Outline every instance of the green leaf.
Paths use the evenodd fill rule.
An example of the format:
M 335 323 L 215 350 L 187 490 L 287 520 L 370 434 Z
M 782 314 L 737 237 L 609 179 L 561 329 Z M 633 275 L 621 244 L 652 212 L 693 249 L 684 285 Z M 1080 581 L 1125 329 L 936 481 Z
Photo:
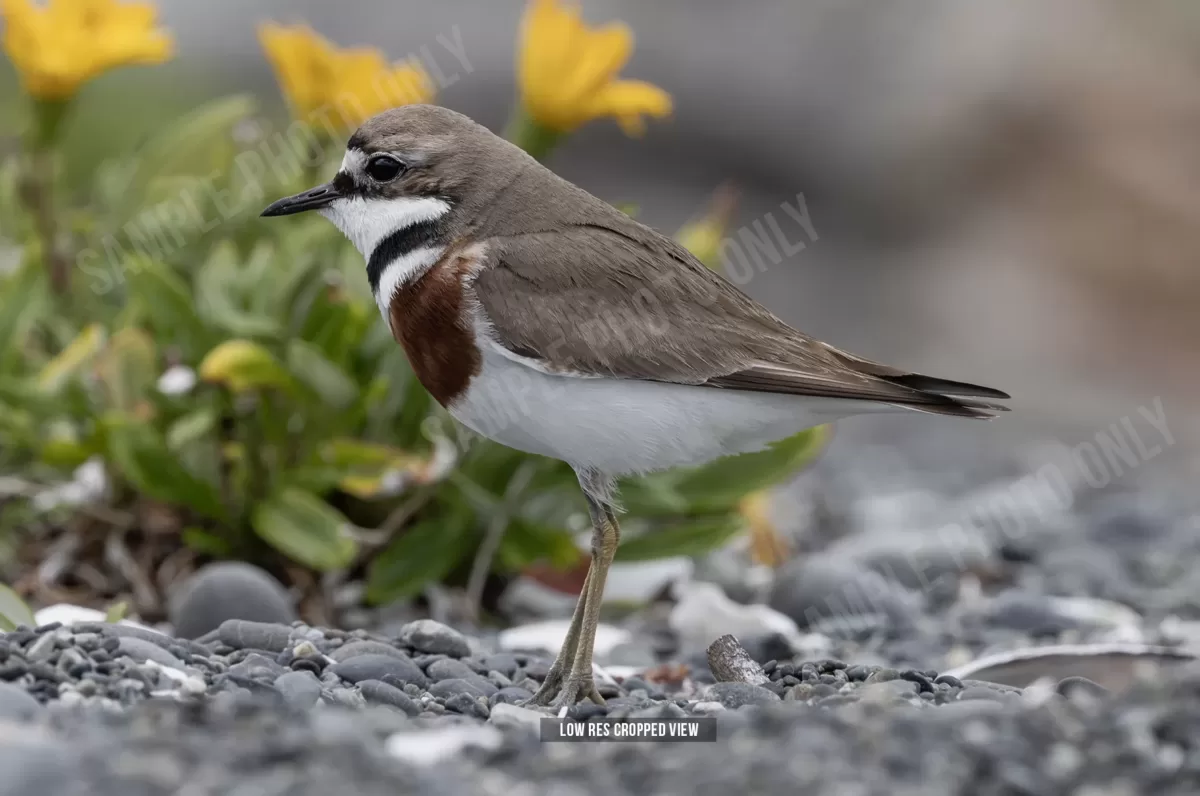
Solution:
M 280 362 L 264 347 L 248 340 L 233 339 L 225 341 L 207 354 L 198 369 L 200 377 L 206 381 L 220 384 L 237 393 L 266 388 L 276 388 L 289 391 L 295 386 L 292 377 Z
M 478 537 L 472 512 L 461 504 L 442 504 L 443 511 L 436 512 L 407 529 L 370 563 L 367 581 L 367 599 L 375 605 L 407 599 L 419 594 L 426 585 L 444 578 L 474 550 Z
M 689 507 L 688 500 L 678 491 L 678 483 L 682 478 L 679 470 L 659 473 L 653 473 L 623 481 L 620 486 L 620 498 L 622 506 L 631 516 L 655 516 L 684 515 L 688 513 Z
M 229 541 L 213 533 L 203 529 L 194 527 L 185 529 L 182 533 L 182 539 L 189 548 L 199 553 L 216 558 L 227 558 L 232 554 L 233 550 Z
M 573 535 L 564 528 L 544 525 L 515 517 L 508 527 L 497 554 L 498 563 L 505 570 L 518 571 L 531 564 L 541 561 L 547 561 L 555 568 L 566 569 L 579 562 L 582 556 Z
M 335 410 L 342 410 L 350 406 L 357 398 L 359 393 L 358 386 L 345 371 L 325 357 L 324 353 L 317 347 L 302 340 L 292 340 L 287 347 L 287 364 L 292 374 L 299 382 L 307 387 L 323 402 Z
M 104 421 L 107 431 L 108 457 L 122 476 L 136 488 L 153 498 L 178 505 L 186 506 L 208 517 L 220 520 L 226 517 L 218 492 L 213 485 L 198 478 L 181 465 L 157 430 L 135 420 L 118 415 L 109 415 Z
M 678 556 L 690 556 L 703 554 L 721 546 L 739 532 L 743 526 L 741 519 L 731 514 L 688 519 L 667 527 L 653 528 L 639 535 L 623 539 L 616 553 L 615 561 L 643 561 Z
M 282 326 L 277 319 L 244 309 L 243 295 L 239 295 L 240 276 L 238 263 L 239 257 L 233 241 L 224 241 L 213 248 L 211 255 L 197 273 L 195 286 L 196 306 L 201 317 L 208 323 L 237 337 L 256 338 L 277 338 L 282 336 Z
M 316 494 L 324 494 L 336 489 L 345 476 L 345 471 L 332 466 L 313 465 L 290 468 L 279 476 L 279 483 L 283 486 L 292 487 Z
M 0 630 L 7 632 L 14 630 L 19 625 L 25 625 L 31 628 L 35 627 L 37 623 L 33 613 L 16 592 L 6 585 L 0 584 Z
M 129 181 L 121 195 L 124 200 L 119 208 L 115 209 L 116 217 L 123 220 L 132 217 L 138 207 L 144 203 L 155 181 L 165 176 L 196 175 L 206 176 L 214 166 L 213 154 L 217 147 L 228 149 L 232 140 L 231 134 L 234 125 L 254 112 L 257 103 L 248 95 L 235 95 L 214 100 L 203 105 L 160 131 L 140 148 L 135 157 L 136 167 L 129 175 Z
M 823 426 L 807 430 L 772 445 L 764 451 L 723 458 L 701 467 L 632 479 L 622 486 L 622 499 L 630 513 L 645 516 L 661 516 L 666 514 L 724 512 L 733 510 L 744 496 L 788 479 L 812 462 L 824 447 L 828 434 L 828 427 Z
M 126 616 L 128 612 L 128 603 L 124 601 L 120 601 L 109 606 L 106 612 L 105 619 L 105 623 L 115 624 L 121 622 Z
M 12 361 L 20 356 L 27 336 L 46 306 L 46 296 L 41 263 L 29 261 L 29 257 L 12 275 L 0 280 L 0 359 L 0 372 L 7 372 Z
M 97 373 L 108 394 L 111 405 L 120 411 L 131 414 L 138 410 L 141 403 L 148 400 L 157 378 L 157 352 L 154 339 L 140 329 L 126 327 L 115 334 L 98 358 Z
M 350 534 L 351 524 L 342 514 L 316 496 L 293 487 L 287 487 L 257 506 L 254 511 L 251 522 L 256 533 L 275 548 L 297 562 L 318 570 L 326 571 L 344 568 L 352 562 L 357 552 L 357 544 Z
M 205 326 L 199 314 L 191 289 L 183 279 L 160 263 L 144 258 L 139 258 L 132 261 L 126 271 L 131 298 L 139 305 L 149 318 L 159 339 L 177 342 L 183 346 L 190 361 L 194 362 L 206 349 L 213 335 Z
M 217 413 L 212 407 L 206 407 L 184 415 L 174 422 L 169 428 L 166 435 L 167 447 L 174 452 L 178 452 L 189 445 L 206 437 L 214 430 L 218 418 Z
M 47 394 L 56 394 L 72 379 L 88 366 L 104 346 L 106 335 L 104 327 L 100 324 L 92 324 L 87 327 L 65 348 L 41 369 L 37 378 L 38 388 Z

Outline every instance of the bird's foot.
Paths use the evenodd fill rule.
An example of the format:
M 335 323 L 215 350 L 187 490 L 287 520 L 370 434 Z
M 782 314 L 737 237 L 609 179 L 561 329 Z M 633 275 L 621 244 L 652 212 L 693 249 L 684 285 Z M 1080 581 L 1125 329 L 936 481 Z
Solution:
M 573 671 L 564 677 L 562 670 L 553 667 L 539 690 L 527 704 L 531 706 L 568 707 L 587 699 L 598 705 L 605 705 L 605 700 L 598 694 L 592 672 L 581 673 Z

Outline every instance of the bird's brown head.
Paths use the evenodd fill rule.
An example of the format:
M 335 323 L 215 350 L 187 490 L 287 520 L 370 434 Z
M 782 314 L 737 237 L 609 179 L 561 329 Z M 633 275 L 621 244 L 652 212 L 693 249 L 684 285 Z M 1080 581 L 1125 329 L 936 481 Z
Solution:
M 263 216 L 276 216 L 316 210 L 334 222 L 368 259 L 381 240 L 399 229 L 451 215 L 455 209 L 478 208 L 505 185 L 527 160 L 525 154 L 462 114 L 437 106 L 409 105 L 389 110 L 369 119 L 350 137 L 341 167 L 331 182 L 277 201 L 263 211 Z

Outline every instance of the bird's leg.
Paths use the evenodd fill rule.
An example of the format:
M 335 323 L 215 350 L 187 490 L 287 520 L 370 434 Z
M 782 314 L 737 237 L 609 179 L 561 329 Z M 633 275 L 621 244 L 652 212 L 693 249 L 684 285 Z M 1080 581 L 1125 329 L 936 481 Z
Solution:
M 605 703 L 596 690 L 593 673 L 593 650 L 608 570 L 614 558 L 620 536 L 619 527 L 614 513 L 606 507 L 592 502 L 589 497 L 589 502 L 594 524 L 592 547 L 591 576 L 585 586 L 588 592 L 578 648 L 559 699 L 560 704 L 571 704 L 589 697 L 597 706 Z
M 605 703 L 595 688 L 592 666 L 594 643 L 607 574 L 619 542 L 619 528 L 614 512 L 588 494 L 588 504 L 593 526 L 591 565 L 564 644 L 543 685 L 533 699 L 534 704 L 570 705 L 589 697 L 596 705 Z
M 558 693 L 566 672 L 572 664 L 577 650 L 588 592 L 588 584 L 592 577 L 592 568 L 590 566 L 581 592 L 576 604 L 568 631 L 559 652 L 542 685 L 531 701 L 533 705 L 548 705 Z

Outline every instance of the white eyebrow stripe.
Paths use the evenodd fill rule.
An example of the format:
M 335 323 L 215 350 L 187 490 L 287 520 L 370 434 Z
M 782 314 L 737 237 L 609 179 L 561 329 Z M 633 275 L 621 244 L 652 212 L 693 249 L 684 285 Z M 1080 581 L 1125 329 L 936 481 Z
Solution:
M 347 149 L 340 167 L 340 171 L 352 174 L 361 172 L 365 164 L 367 157 L 363 151 L 356 149 Z

